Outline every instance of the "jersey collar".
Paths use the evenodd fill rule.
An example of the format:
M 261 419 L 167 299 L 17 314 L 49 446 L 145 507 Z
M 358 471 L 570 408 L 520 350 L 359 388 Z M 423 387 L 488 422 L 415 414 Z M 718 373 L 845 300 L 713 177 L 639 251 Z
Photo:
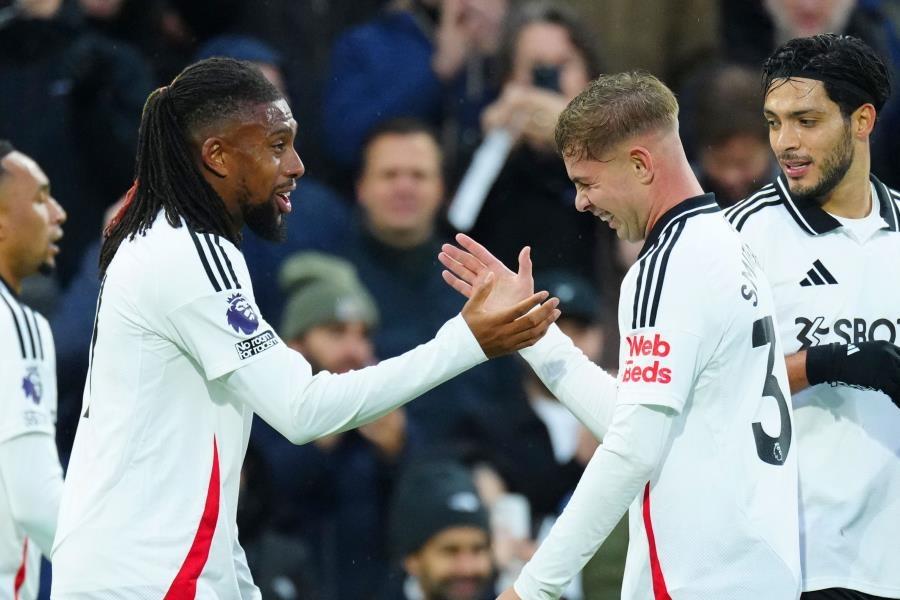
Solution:
M 0 276 L 0 286 L 6 289 L 12 297 L 18 301 L 19 297 L 18 295 L 2 276 Z
M 822 209 L 818 203 L 812 200 L 806 200 L 795 198 L 791 195 L 783 173 L 777 177 L 774 183 L 775 189 L 784 202 L 785 207 L 800 228 L 812 235 L 820 235 L 834 230 L 841 227 L 841 223 L 835 218 Z M 886 229 L 895 232 L 900 231 L 900 217 L 896 203 L 892 201 L 890 193 L 885 185 L 874 176 L 870 174 L 870 178 L 876 193 L 876 199 L 879 203 L 879 213 L 887 224 Z
M 670 209 L 656 222 L 647 237 L 639 255 L 641 259 L 656 243 L 664 231 L 673 223 L 679 220 L 687 219 L 698 214 L 718 212 L 720 209 L 712 192 L 686 199 Z

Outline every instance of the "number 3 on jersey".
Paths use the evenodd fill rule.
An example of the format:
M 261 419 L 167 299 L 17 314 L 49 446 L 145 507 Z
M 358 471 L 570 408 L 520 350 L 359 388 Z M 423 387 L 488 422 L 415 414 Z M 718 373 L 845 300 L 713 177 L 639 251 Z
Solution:
M 759 458 L 766 463 L 778 466 L 783 464 L 789 453 L 792 435 L 792 428 L 788 406 L 777 379 L 773 373 L 775 361 L 774 330 L 772 316 L 767 316 L 753 322 L 752 342 L 754 349 L 768 344 L 767 372 L 762 392 L 762 397 L 774 398 L 778 405 L 780 417 L 780 431 L 776 437 L 769 436 L 764 430 L 760 422 L 752 422 L 752 429 Z

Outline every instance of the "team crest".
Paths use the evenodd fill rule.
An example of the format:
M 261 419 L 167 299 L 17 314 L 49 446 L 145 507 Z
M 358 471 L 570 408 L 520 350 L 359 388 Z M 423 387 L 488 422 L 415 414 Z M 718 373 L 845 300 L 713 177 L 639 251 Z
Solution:
M 29 399 L 35 404 L 39 404 L 42 396 L 43 391 L 42 384 L 38 370 L 36 367 L 30 367 L 27 371 L 23 379 L 22 386 L 23 391 L 27 399 Z
M 228 324 L 237 332 L 248 334 L 253 333 L 259 327 L 259 321 L 249 301 L 242 294 L 238 293 L 228 297 L 229 306 L 226 315 Z

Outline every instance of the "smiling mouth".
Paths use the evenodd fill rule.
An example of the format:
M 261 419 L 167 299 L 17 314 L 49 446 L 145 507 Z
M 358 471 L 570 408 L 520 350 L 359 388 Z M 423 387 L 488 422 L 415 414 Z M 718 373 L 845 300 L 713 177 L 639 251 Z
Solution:
M 277 208 L 281 214 L 289 214 L 292 210 L 292 206 L 290 198 L 290 194 L 296 188 L 292 187 L 280 192 L 276 192 L 275 197 Z
M 781 160 L 781 165 L 786 175 L 792 178 L 799 178 L 804 176 L 809 170 L 812 164 L 812 160 Z

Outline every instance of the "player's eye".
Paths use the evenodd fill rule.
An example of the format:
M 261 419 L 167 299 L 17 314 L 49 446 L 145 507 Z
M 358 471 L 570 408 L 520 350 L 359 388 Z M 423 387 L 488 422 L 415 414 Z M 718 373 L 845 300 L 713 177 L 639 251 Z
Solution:
M 777 122 L 771 119 L 767 119 L 766 122 L 767 126 L 771 129 L 773 129 L 777 128 L 778 124 Z
M 801 126 L 806 127 L 811 127 L 815 125 L 816 121 L 812 119 L 800 119 L 799 123 L 800 122 Z

